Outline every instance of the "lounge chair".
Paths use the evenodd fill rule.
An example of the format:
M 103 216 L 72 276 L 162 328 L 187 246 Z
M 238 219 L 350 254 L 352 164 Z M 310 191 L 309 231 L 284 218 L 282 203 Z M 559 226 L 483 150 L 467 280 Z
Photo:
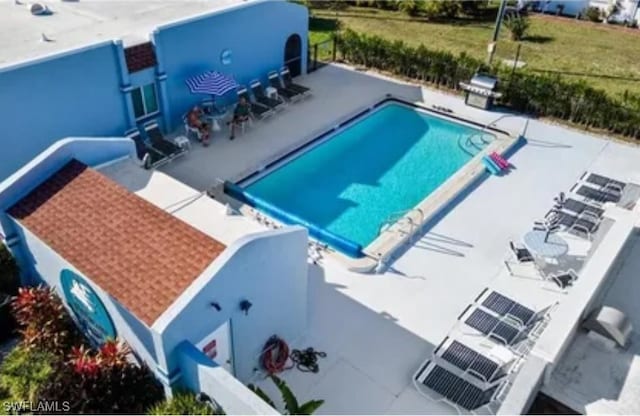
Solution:
M 173 158 L 185 153 L 186 153 L 186 149 L 181 147 L 170 141 L 166 139 L 160 130 L 159 126 L 155 121 L 145 126 L 145 131 L 149 142 L 151 146 L 165 155 L 171 158 Z
M 603 190 L 609 189 L 621 193 L 627 184 L 616 180 L 600 175 L 594 173 L 590 173 L 586 178 L 586 182 L 599 186 Z
M 274 113 L 272 109 L 264 105 L 258 103 L 252 98 L 248 92 L 247 88 L 242 86 L 237 89 L 237 94 L 238 98 L 244 98 L 250 105 L 250 110 L 252 114 L 259 118 L 263 118 L 273 114 Z
M 545 280 L 549 281 L 557 285 L 561 289 L 565 289 L 570 286 L 578 279 L 578 274 L 572 269 L 568 269 L 570 270 L 558 272 L 553 274 L 544 275 Z
M 584 197 L 588 200 L 594 201 L 599 203 L 614 202 L 618 202 L 621 197 L 621 193 L 618 191 L 610 189 L 596 189 L 590 186 L 582 185 L 577 189 L 576 194 Z
M 250 87 L 253 95 L 257 102 L 270 108 L 276 110 L 284 105 L 284 100 L 280 99 L 271 98 L 267 96 L 264 89 L 262 85 L 259 80 L 255 80 L 250 83 Z
M 577 215 L 584 213 L 589 213 L 598 218 L 601 217 L 604 212 L 604 209 L 587 203 L 570 198 L 567 198 L 562 205 L 562 208 L 568 211 L 572 212 Z
M 555 225 L 561 226 L 566 228 L 567 232 L 575 234 L 576 231 L 586 234 L 588 238 L 597 228 L 600 222 L 600 218 L 595 216 L 591 212 L 585 211 L 576 216 L 563 211 L 552 210 L 547 214 L 548 222 L 551 222 Z M 543 223 L 535 222 L 534 227 L 546 226 Z
M 289 101 L 294 101 L 298 99 L 303 97 L 303 94 L 295 90 L 289 89 L 284 87 L 277 72 L 272 70 L 268 75 L 269 83 L 270 86 L 278 91 L 278 95 Z
M 281 70 L 280 74 L 284 83 L 285 88 L 298 92 L 303 95 L 308 95 L 311 93 L 310 88 L 294 83 L 292 77 L 288 68 L 284 67 Z
M 137 129 L 126 133 L 128 137 L 134 141 L 137 155 L 145 169 L 149 169 L 160 166 L 168 161 L 168 157 L 148 144 Z
M 534 258 L 530 251 L 526 248 L 522 247 L 516 247 L 512 240 L 511 242 L 510 240 L 509 245 L 518 262 L 522 263 L 527 262 L 533 262 Z

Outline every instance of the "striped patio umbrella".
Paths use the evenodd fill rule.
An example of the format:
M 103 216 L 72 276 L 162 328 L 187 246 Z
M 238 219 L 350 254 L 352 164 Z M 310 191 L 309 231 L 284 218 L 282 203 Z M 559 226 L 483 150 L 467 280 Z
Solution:
M 234 90 L 238 85 L 233 78 L 216 71 L 208 71 L 204 73 L 190 78 L 185 81 L 191 93 L 209 94 L 215 96 L 221 96 L 232 90 Z

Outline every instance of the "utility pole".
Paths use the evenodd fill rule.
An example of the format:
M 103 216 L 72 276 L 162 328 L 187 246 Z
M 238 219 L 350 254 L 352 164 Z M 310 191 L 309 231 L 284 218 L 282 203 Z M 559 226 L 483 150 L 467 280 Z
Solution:
M 487 52 L 488 50 L 488 57 L 487 64 L 490 66 L 492 62 L 496 47 L 496 44 L 498 37 L 503 18 L 506 5 L 506 0 L 501 0 L 500 3 L 493 34 L 492 41 L 488 45 Z

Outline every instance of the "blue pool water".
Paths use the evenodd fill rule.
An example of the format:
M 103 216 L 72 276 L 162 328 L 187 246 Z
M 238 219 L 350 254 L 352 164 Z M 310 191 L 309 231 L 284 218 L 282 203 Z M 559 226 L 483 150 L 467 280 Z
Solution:
M 365 247 L 376 238 L 383 223 L 393 215 L 413 208 L 443 183 L 472 158 L 470 152 L 463 150 L 459 143 L 462 136 L 466 137 L 480 131 L 461 124 L 439 118 L 396 102 L 384 105 L 351 124 L 325 141 L 245 187 L 245 192 L 303 220 Z

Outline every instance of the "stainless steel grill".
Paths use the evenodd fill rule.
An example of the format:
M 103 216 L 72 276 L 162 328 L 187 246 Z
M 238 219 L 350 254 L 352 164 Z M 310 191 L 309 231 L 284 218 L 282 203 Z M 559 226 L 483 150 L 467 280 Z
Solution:
M 480 74 L 475 74 L 472 78 L 469 83 L 460 82 L 460 87 L 467 92 L 465 102 L 468 105 L 484 109 L 489 109 L 493 106 L 495 98 L 499 98 L 503 95 L 497 91 L 498 83 L 498 79 L 492 76 Z

